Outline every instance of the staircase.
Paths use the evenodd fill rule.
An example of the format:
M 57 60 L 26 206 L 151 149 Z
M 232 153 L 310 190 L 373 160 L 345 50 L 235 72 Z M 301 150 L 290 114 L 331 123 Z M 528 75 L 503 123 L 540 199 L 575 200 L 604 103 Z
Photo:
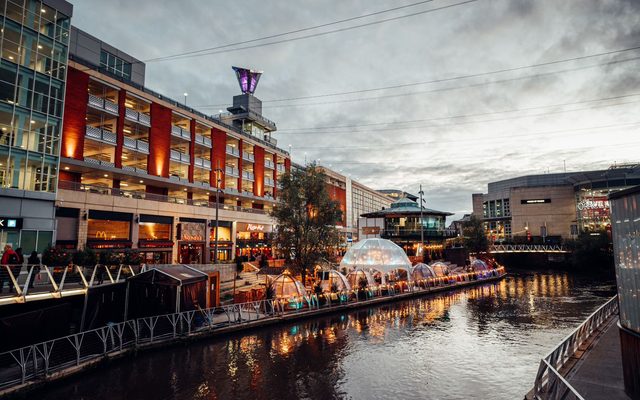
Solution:
M 250 289 L 254 287 L 264 287 L 265 280 L 263 275 L 258 275 L 253 271 L 251 272 L 243 272 L 239 274 L 239 279 L 235 280 L 235 291 Z M 220 288 L 220 297 L 223 303 L 227 303 L 227 299 L 228 297 L 228 302 L 232 302 L 230 296 L 233 296 L 234 280 L 230 280 L 221 283 Z

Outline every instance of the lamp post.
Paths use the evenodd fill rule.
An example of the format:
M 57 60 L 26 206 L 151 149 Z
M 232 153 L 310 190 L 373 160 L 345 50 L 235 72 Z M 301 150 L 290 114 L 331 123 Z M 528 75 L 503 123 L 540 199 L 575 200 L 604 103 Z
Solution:
M 221 189 L 220 188 L 221 179 L 220 177 L 223 172 L 221 168 L 217 168 L 213 171 L 216 173 L 216 195 L 215 218 L 215 233 L 214 240 L 215 238 L 214 247 L 214 264 L 217 264 L 218 260 L 218 246 L 219 224 L 219 197 Z
M 184 92 L 184 103 L 186 107 L 187 104 L 187 99 L 188 93 L 186 92 Z
M 420 227 L 421 225 L 420 231 L 421 241 L 420 254 L 423 255 L 424 249 L 424 236 L 423 205 L 422 207 L 423 201 L 423 197 L 424 191 L 423 193 L 422 185 L 420 185 L 420 189 L 419 193 L 420 197 Z

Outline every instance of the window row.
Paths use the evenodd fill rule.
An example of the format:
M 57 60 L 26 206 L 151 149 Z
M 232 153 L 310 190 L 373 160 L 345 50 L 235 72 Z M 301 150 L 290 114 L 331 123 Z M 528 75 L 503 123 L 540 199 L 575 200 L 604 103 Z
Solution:
M 69 37 L 70 17 L 46 5 L 39 1 L 31 0 L 0 0 L 0 12 L 8 18 L 34 31 L 48 36 L 64 43 L 68 43 Z
M 55 192 L 57 173 L 57 162 L 56 158 L 17 150 L 10 151 L 6 148 L 0 146 L 0 186 L 4 188 L 9 188 L 32 191 Z
M 0 145 L 10 146 L 32 151 L 37 151 L 42 153 L 56 155 L 58 150 L 58 145 L 60 138 L 60 130 L 61 120 L 57 118 L 44 116 L 36 113 L 32 113 L 19 107 L 14 107 L 0 102 Z

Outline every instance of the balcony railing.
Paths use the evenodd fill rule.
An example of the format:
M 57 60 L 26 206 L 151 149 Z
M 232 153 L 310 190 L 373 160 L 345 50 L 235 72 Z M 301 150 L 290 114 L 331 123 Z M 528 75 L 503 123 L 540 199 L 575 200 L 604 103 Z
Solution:
M 142 168 L 124 165 L 122 167 L 123 170 L 128 171 L 145 174 L 147 173 L 147 169 L 145 167 L 144 169 Z
M 117 141 L 117 137 L 115 133 L 108 131 L 95 127 L 90 126 L 86 126 L 86 132 L 85 130 L 86 137 L 104 142 L 108 144 L 116 145 Z
M 88 157 L 84 157 L 84 161 L 88 163 L 98 165 L 111 167 L 115 167 L 115 165 L 113 162 L 101 160 L 96 159 Z
M 176 150 L 171 149 L 170 152 L 170 158 L 171 160 L 187 164 L 191 163 L 190 162 L 190 155 L 188 154 L 182 153 Z
M 211 161 L 206 159 L 203 159 L 198 157 L 194 157 L 194 166 L 205 169 L 210 170 L 211 170 Z
M 233 167 L 229 166 L 226 166 L 225 169 L 225 173 L 227 176 L 238 177 L 239 177 L 239 172 L 238 168 Z
M 243 160 L 249 161 L 250 162 L 254 162 L 255 160 L 254 154 L 250 153 L 243 152 L 243 157 L 242 155 Z
M 89 94 L 88 103 L 91 106 L 95 108 L 101 109 L 113 114 L 118 115 L 118 105 L 115 103 L 97 96 Z
M 189 141 L 191 140 L 191 135 L 189 131 L 182 128 L 176 125 L 172 126 L 171 131 L 172 136 L 180 138 Z
M 382 237 L 418 237 L 421 235 L 421 231 L 419 227 L 415 229 L 386 229 L 382 231 Z M 422 230 L 424 236 L 431 237 L 445 237 L 447 232 L 443 229 L 430 229 L 426 228 Z
M 125 111 L 125 118 L 135 122 L 139 122 L 141 124 L 149 127 L 150 125 L 150 116 L 147 115 L 128 108 L 126 108 Z
M 196 134 L 195 137 L 195 143 L 210 148 L 212 147 L 212 143 L 211 138 L 203 136 L 199 134 Z
M 236 156 L 234 157 L 239 157 L 240 151 L 239 153 L 239 149 L 230 145 L 226 145 L 226 153 L 229 155 Z
M 265 177 L 264 180 L 264 184 L 265 186 L 274 187 L 275 185 L 274 180 L 270 178 Z
M 277 171 L 280 172 L 285 172 L 285 166 L 282 164 L 277 164 Z
M 248 171 L 243 171 L 242 174 L 242 178 L 243 180 L 252 181 L 252 183 L 255 179 L 255 177 L 253 173 Z
M 245 196 L 253 196 L 253 192 L 245 190 L 243 190 L 241 194 Z
M 272 160 L 266 159 L 265 160 L 265 164 L 264 162 L 265 167 L 271 169 L 275 169 L 275 165 Z
M 211 208 L 215 208 L 215 202 L 209 202 L 205 200 L 195 200 L 161 195 L 149 193 L 111 188 L 101 186 L 87 185 L 77 182 L 59 181 L 59 189 L 75 191 L 88 192 L 97 194 L 131 198 L 137 199 L 180 204 L 193 205 Z M 221 205 L 220 208 L 226 210 L 245 212 L 259 214 L 266 214 L 265 210 L 249 208 L 245 208 L 231 205 Z M 233 193 L 238 194 L 238 190 L 224 189 L 225 193 Z
M 123 147 L 140 152 L 145 154 L 149 154 L 149 146 L 148 142 L 147 142 L 126 137 L 124 137 Z

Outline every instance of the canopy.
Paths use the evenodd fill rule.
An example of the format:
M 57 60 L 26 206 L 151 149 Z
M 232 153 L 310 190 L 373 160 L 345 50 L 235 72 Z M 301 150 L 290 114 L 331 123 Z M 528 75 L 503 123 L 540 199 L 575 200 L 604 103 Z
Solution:
M 320 284 L 324 292 L 331 292 L 332 287 L 334 284 L 339 292 L 345 290 L 347 291 L 351 290 L 351 286 L 349 282 L 345 276 L 341 273 L 335 270 L 331 270 L 327 271 L 322 271 L 323 277 Z
M 358 267 L 370 269 L 375 269 L 387 273 L 396 269 L 403 269 L 409 271 L 411 267 L 411 263 L 403 249 L 391 241 L 384 239 L 373 238 L 362 240 L 354 244 L 346 253 L 339 266 L 352 270 Z
M 290 274 L 286 272 L 274 278 L 271 282 L 271 286 L 274 290 L 274 296 L 278 298 L 286 298 L 294 296 L 304 296 L 307 294 L 304 286 Z
M 417 280 L 426 279 L 435 277 L 436 275 L 432 268 L 428 265 L 423 263 L 419 263 L 414 266 L 412 270 L 412 279 Z
M 445 263 L 441 262 L 436 262 L 432 264 L 431 263 L 431 268 L 437 277 L 440 277 L 445 276 L 449 274 L 449 270 L 447 265 Z
M 347 279 L 351 287 L 359 288 L 360 287 L 359 283 L 361 278 L 365 278 L 367 282 L 367 286 L 375 286 L 376 283 L 371 273 L 368 271 L 360 269 L 356 269 L 356 270 L 351 272 L 347 274 Z
M 488 265 L 483 261 L 479 259 L 475 259 L 471 264 L 471 269 L 472 267 L 473 271 L 486 271 L 490 269 Z

